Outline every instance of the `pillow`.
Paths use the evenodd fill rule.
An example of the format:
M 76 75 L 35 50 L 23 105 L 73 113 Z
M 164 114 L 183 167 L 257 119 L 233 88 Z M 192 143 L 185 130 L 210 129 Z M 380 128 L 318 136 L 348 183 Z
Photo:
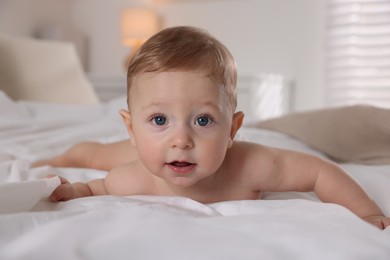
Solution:
M 290 135 L 305 142 L 309 145 L 323 152 L 336 161 L 363 164 L 390 164 L 390 109 L 376 107 L 365 105 L 350 106 L 317 110 L 292 114 L 281 117 L 260 122 L 255 124 L 256 127 L 277 131 Z
M 11 36 L 0 33 L 0 88 L 9 96 L 15 100 L 25 100 L 75 104 L 94 104 L 98 103 L 98 99 L 93 87 L 86 77 L 83 71 L 74 46 L 70 43 L 53 41 L 47 41 Z

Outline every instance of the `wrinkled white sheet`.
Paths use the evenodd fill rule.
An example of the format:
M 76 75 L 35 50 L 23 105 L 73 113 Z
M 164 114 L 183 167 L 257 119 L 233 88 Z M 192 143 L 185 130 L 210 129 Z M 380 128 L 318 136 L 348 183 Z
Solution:
M 0 259 L 203 259 L 390 259 L 390 229 L 381 231 L 361 220 L 346 209 L 338 205 L 321 203 L 311 193 L 266 193 L 263 200 L 223 202 L 205 205 L 186 198 L 178 197 L 132 196 L 127 197 L 103 196 L 84 198 L 66 202 L 52 203 L 45 198 L 58 183 L 58 179 L 41 179 L 50 173 L 55 173 L 66 177 L 72 181 L 82 181 L 105 176 L 106 172 L 88 169 L 43 167 L 31 169 L 29 163 L 37 159 L 53 156 L 62 152 L 74 143 L 87 139 L 108 142 L 127 138 L 125 129 L 117 112 L 119 108 L 125 107 L 125 98 L 95 107 L 64 106 L 10 101 L 0 91 Z M 368 166 L 345 164 L 344 168 L 357 180 L 378 203 L 386 213 L 390 215 L 390 166 Z M 278 133 L 246 128 L 240 132 L 240 137 L 270 145 L 323 155 L 298 141 Z

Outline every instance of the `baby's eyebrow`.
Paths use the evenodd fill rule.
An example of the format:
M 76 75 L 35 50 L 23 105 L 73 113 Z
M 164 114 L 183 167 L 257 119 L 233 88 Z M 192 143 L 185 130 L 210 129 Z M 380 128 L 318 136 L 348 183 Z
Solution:
M 142 109 L 147 109 L 155 107 L 160 107 L 166 105 L 167 105 L 167 104 L 163 102 L 153 101 L 152 102 L 147 104 L 143 106 L 142 105 Z
M 216 104 L 215 102 L 211 102 L 207 101 L 208 102 L 204 102 L 203 105 L 206 107 L 210 107 L 216 110 L 221 110 L 221 109 L 220 105 Z
M 143 111 L 145 109 L 149 109 L 155 107 L 161 107 L 169 105 L 165 102 L 153 101 L 143 106 L 142 107 Z M 206 101 L 198 104 L 197 106 L 205 107 L 209 107 L 216 110 L 220 110 L 221 108 L 221 106 L 220 105 L 210 101 Z

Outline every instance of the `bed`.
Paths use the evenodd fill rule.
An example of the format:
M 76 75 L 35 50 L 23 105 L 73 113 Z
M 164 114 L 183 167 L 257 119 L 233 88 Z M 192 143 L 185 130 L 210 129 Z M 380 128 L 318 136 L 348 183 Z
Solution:
M 100 196 L 77 199 L 65 202 L 52 203 L 46 198 L 59 183 L 58 177 L 44 178 L 49 174 L 53 173 L 67 178 L 71 181 L 85 181 L 106 176 L 107 172 L 90 169 L 75 168 L 31 167 L 31 162 L 60 154 L 79 141 L 91 140 L 106 143 L 127 139 L 127 134 L 117 111 L 126 107 L 126 100 L 124 96 L 100 103 L 88 92 L 88 105 L 68 102 L 27 101 L 11 99 L 5 91 L 0 91 L 0 259 L 183 259 L 390 259 L 390 228 L 382 231 L 368 224 L 341 206 L 320 202 L 313 193 L 265 193 L 261 199 L 249 201 L 231 201 L 209 204 L 202 204 L 184 197 L 132 196 L 123 197 L 113 196 Z M 329 157 L 331 152 L 314 142 L 320 137 L 311 135 L 307 142 L 300 136 L 293 136 L 303 132 L 299 129 L 289 129 L 288 134 L 278 130 L 291 123 L 291 116 L 273 123 L 272 119 L 259 123 L 246 124 L 239 132 L 237 139 L 251 141 L 277 147 L 292 149 L 335 160 L 355 179 L 361 184 L 387 215 L 390 215 L 390 164 L 386 162 L 386 153 L 378 160 L 344 160 L 338 157 Z M 325 119 L 316 114 L 305 114 L 292 117 L 293 121 L 307 122 L 307 117 Z M 324 126 L 317 123 L 319 129 L 314 133 L 320 133 Z M 380 146 L 383 151 L 389 150 L 387 146 Z M 309 126 L 314 127 L 315 123 L 310 121 Z
M 381 231 L 361 220 L 340 206 L 322 203 L 311 193 L 266 193 L 262 200 L 223 202 L 205 205 L 180 197 L 131 196 L 127 197 L 103 196 L 84 198 L 65 202 L 51 203 L 46 198 L 58 183 L 58 178 L 42 179 L 51 172 L 66 177 L 72 181 L 82 181 L 105 176 L 106 172 L 91 169 L 39 167 L 31 168 L 30 163 L 41 158 L 46 158 L 61 153 L 75 143 L 84 140 L 111 142 L 128 138 L 117 111 L 125 106 L 125 98 L 121 97 L 108 102 L 93 106 L 51 104 L 27 101 L 15 102 L 0 91 L 0 212 L 0 259 L 217 259 L 388 259 L 390 255 L 390 230 Z M 390 165 L 365 165 L 342 163 L 343 167 L 366 189 L 388 215 L 390 214 Z M 239 133 L 238 138 L 275 146 L 299 150 L 321 156 L 325 154 L 288 135 L 274 131 L 245 126 Z

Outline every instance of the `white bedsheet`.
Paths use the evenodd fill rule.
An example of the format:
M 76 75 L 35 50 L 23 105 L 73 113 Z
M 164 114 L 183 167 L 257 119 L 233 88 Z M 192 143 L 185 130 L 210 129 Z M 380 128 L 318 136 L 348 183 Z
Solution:
M 205 205 L 186 198 L 178 197 L 132 196 L 125 197 L 103 196 L 84 198 L 66 202 L 52 203 L 47 200 L 47 196 L 59 182 L 57 178 L 41 179 L 50 173 L 55 173 L 66 177 L 72 181 L 83 181 L 104 176 L 106 172 L 88 169 L 72 169 L 44 167 L 31 169 L 29 162 L 61 153 L 74 143 L 85 139 L 109 142 L 126 138 L 126 132 L 117 111 L 126 104 L 124 98 L 96 107 L 63 106 L 22 102 L 16 103 L 9 100 L 0 91 L 0 259 L 197 259 L 390 259 L 390 229 L 381 231 L 363 221 L 341 206 L 319 202 L 313 194 L 291 193 L 266 193 L 263 200 L 223 202 Z M 390 166 L 368 166 L 345 164 L 344 168 L 361 184 L 386 213 L 390 215 Z M 240 133 L 240 137 L 266 144 L 323 155 L 300 142 L 278 133 L 245 128 Z

